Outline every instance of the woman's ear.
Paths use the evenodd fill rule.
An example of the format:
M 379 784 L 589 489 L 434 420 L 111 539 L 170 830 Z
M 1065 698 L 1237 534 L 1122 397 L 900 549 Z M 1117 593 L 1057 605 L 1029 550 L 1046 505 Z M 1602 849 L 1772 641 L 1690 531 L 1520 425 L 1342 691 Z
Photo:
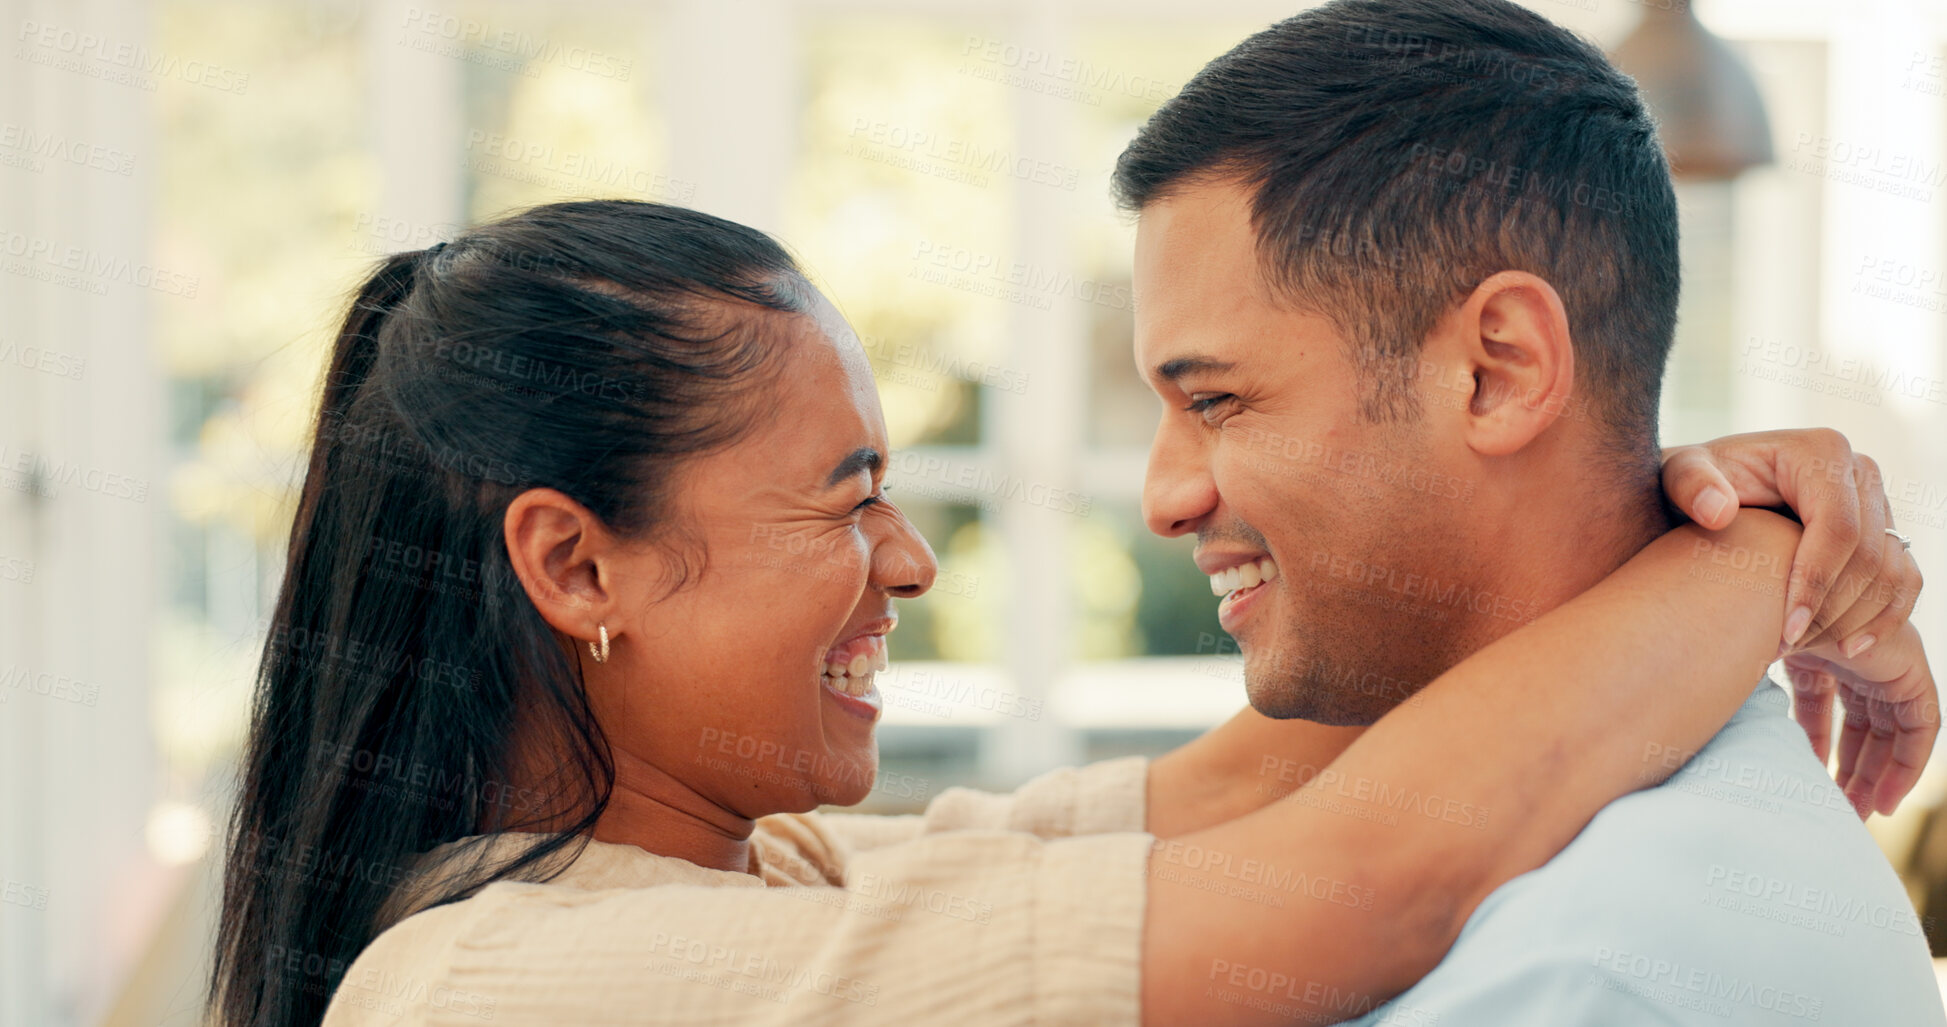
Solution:
M 1575 375 L 1573 345 L 1564 308 L 1557 292 L 1546 280 L 1527 272 L 1507 271 L 1486 278 L 1462 305 L 1449 328 L 1455 361 L 1470 372 L 1474 385 L 1463 418 L 1463 436 L 1471 449 L 1484 456 L 1505 456 L 1522 450 L 1570 409 Z
M 556 630 L 576 639 L 595 639 L 600 625 L 611 622 L 610 609 L 614 599 L 609 571 L 616 552 L 616 540 L 592 512 L 557 489 L 537 488 L 525 491 L 511 502 L 504 517 L 504 535 L 512 570 L 543 619 Z M 620 624 L 610 623 L 611 638 L 618 634 Z

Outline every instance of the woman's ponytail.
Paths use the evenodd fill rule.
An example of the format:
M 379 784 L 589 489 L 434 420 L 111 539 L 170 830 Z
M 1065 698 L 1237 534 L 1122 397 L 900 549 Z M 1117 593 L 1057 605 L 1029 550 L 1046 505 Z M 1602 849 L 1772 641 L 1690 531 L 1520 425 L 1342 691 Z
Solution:
M 335 339 L 324 382 L 308 469 L 296 519 L 295 539 L 303 537 L 314 513 L 323 486 L 330 478 L 326 471 L 338 446 L 351 430 L 350 406 L 372 374 L 379 356 L 379 331 L 411 294 L 422 267 L 444 246 L 443 242 L 428 250 L 391 253 L 358 289 Z
M 331 362 L 325 378 L 321 422 L 341 415 L 370 372 L 378 353 L 378 333 L 387 318 L 410 294 L 421 266 L 427 258 L 429 251 L 412 251 L 390 255 L 359 290 L 335 341 Z
M 318 423 L 318 444 L 313 451 L 314 464 L 323 455 L 332 432 L 343 425 L 354 397 L 371 374 L 379 353 L 378 331 L 411 294 L 421 268 L 436 251 L 430 250 L 393 253 L 362 285 L 352 301 L 349 312 L 338 333 L 325 377 Z

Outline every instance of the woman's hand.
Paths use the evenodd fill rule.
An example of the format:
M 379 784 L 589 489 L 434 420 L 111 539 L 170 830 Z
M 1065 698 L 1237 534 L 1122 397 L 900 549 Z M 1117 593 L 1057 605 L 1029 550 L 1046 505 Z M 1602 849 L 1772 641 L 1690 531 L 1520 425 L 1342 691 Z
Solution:
M 1842 735 L 1840 781 L 1844 787 L 1853 776 L 1846 762 L 1846 739 L 1884 731 L 1931 749 L 1939 718 L 1932 677 L 1924 678 L 1929 727 L 1906 705 L 1887 706 L 1882 700 L 1892 681 L 1874 681 L 1836 673 L 1831 657 L 1859 656 L 1903 632 L 1924 582 L 1904 543 L 1888 534 L 1892 522 L 1879 468 L 1870 457 L 1854 453 L 1843 435 L 1828 428 L 1733 435 L 1701 445 L 1664 450 L 1663 487 L 1671 502 L 1699 525 L 1715 529 L 1730 524 L 1739 506 L 1788 506 L 1806 528 L 1787 580 L 1787 613 L 1783 640 L 1810 655 L 1789 663 L 1795 694 L 1794 713 L 1822 760 L 1829 755 L 1835 689 L 1848 680 L 1855 686 L 1836 692 L 1846 708 L 1847 735 Z M 1891 812 L 1914 782 L 1898 774 L 1882 781 L 1889 805 L 1860 807 Z M 1922 672 L 1927 669 L 1915 638 L 1909 654 Z
M 1852 652 L 1863 635 L 1888 636 L 1909 617 L 1923 581 L 1911 560 L 1889 559 L 1906 548 L 1885 532 L 1893 526 L 1879 468 L 1871 457 L 1854 453 L 1842 433 L 1824 428 L 1732 435 L 1705 444 L 1664 449 L 1663 488 L 1673 504 L 1699 525 L 1716 530 L 1729 524 L 1739 507 L 1787 507 L 1806 528 L 1788 579 L 1785 642 L 1810 646 L 1839 641 Z
M 1936 740 L 1941 720 L 1936 687 L 1917 630 L 1908 622 L 1887 639 L 1849 658 L 1831 644 L 1787 655 L 1784 660 L 1797 697 L 1795 705 L 1820 760 L 1828 759 L 1831 736 L 1831 702 L 1835 689 L 1843 698 L 1847 713 L 1840 739 L 1836 780 L 1863 820 L 1874 811 L 1890 815 L 1918 780 Z

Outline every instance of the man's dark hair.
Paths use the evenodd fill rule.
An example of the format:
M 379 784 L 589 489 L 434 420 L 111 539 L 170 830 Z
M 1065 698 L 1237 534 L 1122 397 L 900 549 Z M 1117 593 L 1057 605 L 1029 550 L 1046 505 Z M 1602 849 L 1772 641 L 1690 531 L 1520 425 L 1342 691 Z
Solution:
M 1673 337 L 1679 288 L 1677 207 L 1654 123 L 1632 80 L 1615 69 L 1594 45 L 1507 0 L 1337 0 L 1261 31 L 1210 63 L 1152 117 L 1118 160 L 1112 182 L 1120 205 L 1134 211 L 1186 184 L 1235 180 L 1255 189 L 1252 216 L 1265 275 L 1291 303 L 1330 318 L 1346 336 L 1367 388 L 1362 412 L 1373 420 L 1409 418 L 1418 411 L 1410 387 L 1424 339 L 1443 315 L 1494 272 L 1523 269 L 1550 281 L 1563 300 L 1576 347 L 1578 402 L 1606 427 L 1614 453 L 1633 463 L 1654 456 L 1661 375 Z

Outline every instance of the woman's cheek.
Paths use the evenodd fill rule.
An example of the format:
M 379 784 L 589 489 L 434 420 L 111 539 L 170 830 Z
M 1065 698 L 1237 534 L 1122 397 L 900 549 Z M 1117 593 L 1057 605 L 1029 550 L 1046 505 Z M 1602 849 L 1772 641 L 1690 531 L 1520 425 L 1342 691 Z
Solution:
M 811 581 L 855 585 L 864 576 L 868 548 L 860 532 L 850 525 L 840 525 L 824 530 L 773 525 L 754 526 L 742 563 L 756 571 L 773 573 L 794 580 L 799 586 Z

